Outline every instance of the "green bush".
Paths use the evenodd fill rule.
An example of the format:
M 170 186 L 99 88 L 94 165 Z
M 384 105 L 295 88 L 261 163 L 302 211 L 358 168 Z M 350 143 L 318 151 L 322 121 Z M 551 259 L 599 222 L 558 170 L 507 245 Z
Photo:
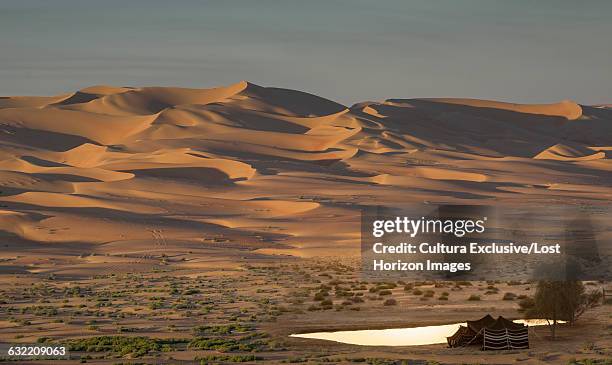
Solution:
M 123 356 L 129 355 L 133 357 L 141 357 L 151 352 L 161 351 L 162 345 L 169 345 L 179 343 L 185 343 L 189 340 L 173 339 L 153 339 L 146 337 L 109 336 L 108 336 L 100 336 L 68 341 L 67 345 L 70 351 L 95 352 L 111 352 Z

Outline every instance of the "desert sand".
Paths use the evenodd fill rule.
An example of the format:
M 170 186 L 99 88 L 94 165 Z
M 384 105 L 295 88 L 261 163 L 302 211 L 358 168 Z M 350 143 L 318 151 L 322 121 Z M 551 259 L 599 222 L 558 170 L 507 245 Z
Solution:
M 225 277 L 243 290 L 242 295 L 257 298 L 257 293 L 240 286 L 240 274 L 248 285 L 258 285 L 256 278 L 244 274 L 247 266 L 291 263 L 310 275 L 317 275 L 318 260 L 353 260 L 359 256 L 360 208 L 377 205 L 396 207 L 413 203 L 513 206 L 522 204 L 609 207 L 612 197 L 612 109 L 607 106 L 586 106 L 567 101 L 551 104 L 518 104 L 472 99 L 390 99 L 380 102 L 361 102 L 349 107 L 305 92 L 242 83 L 211 89 L 93 86 L 73 93 L 50 97 L 0 97 L 0 266 L 6 303 L 17 308 L 31 302 L 16 294 L 21 288 L 41 280 L 56 288 L 90 285 L 104 292 L 113 286 L 111 278 L 143 275 L 161 287 L 164 275 L 189 278 L 204 276 L 221 286 Z M 406 299 L 405 305 L 368 317 L 357 311 L 348 312 L 342 321 L 333 312 L 307 312 L 308 301 L 300 311 L 277 318 L 282 324 L 257 325 L 282 339 L 294 331 L 450 322 L 497 308 L 501 314 L 517 317 L 515 304 L 501 301 L 502 294 L 484 308 L 446 302 L 435 316 L 428 315 L 431 306 Z M 25 341 L 44 336 L 59 339 L 83 336 L 84 321 L 77 320 L 71 328 L 42 323 L 38 334 L 21 337 Z M 412 353 L 417 358 L 451 362 L 452 353 L 440 346 L 420 350 L 394 349 L 379 357 L 397 358 Z M 461 361 L 501 363 L 523 357 L 522 363 L 546 363 L 539 354 L 518 354 L 483 360 L 466 355 Z M 17 331 L 7 321 L 0 325 L 0 340 L 14 342 L 16 334 L 37 333 L 30 328 Z M 554 358 L 566 359 L 584 343 L 568 339 L 566 344 L 542 351 L 566 351 Z M 275 289 L 277 283 L 269 275 L 261 278 L 261 290 L 277 290 L 282 299 L 291 292 L 288 288 Z M 348 346 L 324 344 L 327 354 L 364 352 Z M 588 324 L 593 331 L 610 331 L 609 310 L 602 309 L 606 323 Z M 316 341 L 292 339 L 293 347 L 320 348 Z M 195 322 L 225 321 L 223 316 L 212 314 Z M 167 331 L 153 328 L 142 333 L 168 337 Z M 221 295 L 219 308 L 233 308 Z M 381 303 L 363 305 L 376 313 Z M 187 329 L 192 320 L 183 318 L 179 324 Z M 284 355 L 270 354 L 268 360 L 282 360 Z M 609 352 L 610 340 L 598 345 Z M 148 322 L 140 317 L 137 328 Z M 405 315 L 411 309 L 422 315 Z

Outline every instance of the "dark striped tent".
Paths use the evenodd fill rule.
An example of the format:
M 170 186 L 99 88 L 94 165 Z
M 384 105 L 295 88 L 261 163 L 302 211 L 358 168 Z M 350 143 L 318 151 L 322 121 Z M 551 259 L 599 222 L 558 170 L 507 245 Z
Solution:
M 528 326 L 522 324 L 516 323 L 501 316 L 496 319 L 488 315 L 476 321 L 467 321 L 467 326 L 460 326 L 456 333 L 446 339 L 450 347 L 458 347 L 472 345 L 480 345 L 483 350 L 493 350 L 524 349 L 529 348 L 528 330 Z
M 492 324 L 496 321 L 491 315 L 487 315 L 478 320 L 471 321 L 467 321 L 466 326 L 460 326 L 456 333 L 449 337 L 447 337 L 447 340 L 449 347 L 459 347 L 467 345 L 483 328 Z

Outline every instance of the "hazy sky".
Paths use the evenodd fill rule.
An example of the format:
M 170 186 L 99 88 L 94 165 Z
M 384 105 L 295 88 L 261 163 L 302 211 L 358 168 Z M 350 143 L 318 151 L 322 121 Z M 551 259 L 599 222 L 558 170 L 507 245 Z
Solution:
M 347 104 L 359 101 L 391 98 L 449 96 L 501 99 L 520 102 L 541 102 L 571 99 L 584 103 L 612 103 L 612 0 L 359 0 L 129 1 L 1 0 L 0 5 L 0 95 L 42 95 L 68 92 L 96 84 L 127 86 L 169 85 L 192 87 L 207 87 L 233 83 L 244 79 L 258 84 L 303 90 Z

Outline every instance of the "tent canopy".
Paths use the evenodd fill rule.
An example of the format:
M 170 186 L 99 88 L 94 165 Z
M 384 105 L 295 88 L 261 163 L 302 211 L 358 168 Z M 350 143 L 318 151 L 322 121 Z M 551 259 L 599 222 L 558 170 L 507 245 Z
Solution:
M 467 321 L 467 325 L 470 329 L 476 333 L 478 333 L 481 329 L 489 326 L 496 322 L 496 321 L 491 315 L 487 314 L 487 315 L 483 317 L 480 319 L 472 321 Z M 501 318 L 503 317 L 498 317 Z
M 458 330 L 451 336 L 447 337 L 448 347 L 457 347 L 471 345 L 481 345 L 483 349 L 516 349 L 529 347 L 527 326 L 519 323 L 516 323 L 501 316 L 496 319 L 487 314 L 486 316 L 474 321 L 467 321 L 467 326 L 460 326 Z

